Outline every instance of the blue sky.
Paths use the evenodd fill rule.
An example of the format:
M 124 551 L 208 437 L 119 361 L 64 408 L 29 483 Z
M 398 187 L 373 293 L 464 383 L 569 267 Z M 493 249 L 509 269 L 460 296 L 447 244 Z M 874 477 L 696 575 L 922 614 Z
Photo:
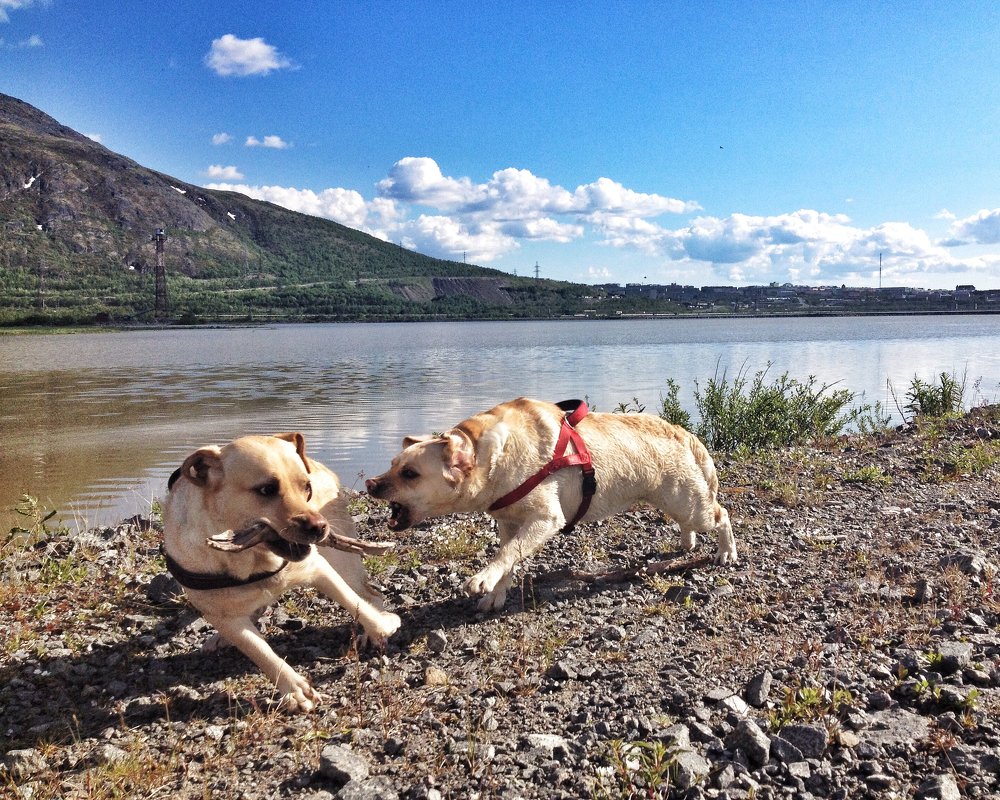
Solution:
M 0 91 L 21 98 L 117 152 L 189 183 L 230 189 L 349 225 L 429 254 L 531 275 L 582 282 L 725 284 L 769 283 L 877 285 L 880 253 L 884 286 L 1000 288 L 1000 10 L 991 2 L 587 2 L 341 2 L 0 0 Z

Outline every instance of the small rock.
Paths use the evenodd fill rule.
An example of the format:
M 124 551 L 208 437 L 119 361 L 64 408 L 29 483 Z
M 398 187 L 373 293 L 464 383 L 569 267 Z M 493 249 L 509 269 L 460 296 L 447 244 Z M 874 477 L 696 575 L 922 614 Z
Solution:
M 937 649 L 938 656 L 936 668 L 943 675 L 951 675 L 971 665 L 973 650 L 972 645 L 966 642 L 949 641 L 941 643 Z
M 709 774 L 711 766 L 707 760 L 699 754 L 691 750 L 681 750 L 673 756 L 673 766 L 676 771 L 674 780 L 679 789 L 685 790 L 703 782 Z
M 427 644 L 431 652 L 438 653 L 444 652 L 448 645 L 448 638 L 443 630 L 432 630 L 427 635 Z
M 547 674 L 552 678 L 556 680 L 569 680 L 576 679 L 578 675 L 575 665 L 564 659 L 556 662 L 550 667 Z
M 358 781 L 354 780 L 347 783 L 335 796 L 340 800 L 398 800 L 399 796 L 390 779 L 385 776 L 377 776 L 370 779 Z
M 805 780 L 811 776 L 811 769 L 809 763 L 806 761 L 798 761 L 787 764 L 787 767 L 789 775 Z
M 782 763 L 789 764 L 803 760 L 803 754 L 794 744 L 778 735 L 770 737 L 771 744 L 770 749 L 771 756 Z
M 322 751 L 320 757 L 320 773 L 325 777 L 336 783 L 341 785 L 357 781 L 363 781 L 369 776 L 369 767 L 367 762 L 351 750 L 341 745 L 327 745 Z
M 982 554 L 976 553 L 961 552 L 943 556 L 939 561 L 939 566 L 942 570 L 955 565 L 963 574 L 975 576 L 980 576 L 989 568 L 989 564 Z
M 522 742 L 523 747 L 530 750 L 543 750 L 548 758 L 563 757 L 568 753 L 568 748 L 567 741 L 561 736 L 550 734 L 528 734 Z
M 914 796 L 914 800 L 960 800 L 961 795 L 954 776 L 950 774 L 943 774 L 932 777 L 920 784 Z
M 726 740 L 726 747 L 731 750 L 739 749 L 745 753 L 752 765 L 760 767 L 766 764 L 769 760 L 771 743 L 768 737 L 752 719 L 742 719 Z
M 154 605 L 162 605 L 180 599 L 183 595 L 183 589 L 175 579 L 168 573 L 158 573 L 149 583 L 146 590 L 147 599 Z
M 44 771 L 48 768 L 47 762 L 39 751 L 33 748 L 17 749 L 8 751 L 3 758 L 3 762 L 10 777 L 14 779 L 15 783 L 25 782 L 32 777 Z
M 795 746 L 802 754 L 805 759 L 820 759 L 825 752 L 828 742 L 828 735 L 825 728 L 818 726 L 799 724 L 785 726 L 779 731 L 778 736 Z
M 432 665 L 426 668 L 424 675 L 424 686 L 444 686 L 448 685 L 449 681 L 447 673 L 442 669 L 436 666 Z
M 766 670 L 757 675 L 749 681 L 744 691 L 744 697 L 749 705 L 758 708 L 762 707 L 766 702 L 770 694 L 773 678 L 772 673 L 768 670 Z

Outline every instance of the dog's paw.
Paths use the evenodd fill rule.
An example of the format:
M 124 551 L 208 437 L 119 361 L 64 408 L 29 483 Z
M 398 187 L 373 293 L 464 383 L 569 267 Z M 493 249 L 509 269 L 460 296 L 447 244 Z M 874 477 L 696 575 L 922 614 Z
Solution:
M 307 714 L 315 710 L 318 705 L 323 702 L 323 696 L 312 687 L 308 680 L 295 672 L 290 675 L 283 675 L 278 682 L 278 690 L 281 694 L 278 704 L 278 708 L 291 714 Z
M 477 604 L 478 611 L 489 613 L 496 612 L 502 609 L 506 603 L 507 591 L 497 588 L 482 597 Z
M 480 595 L 488 595 L 493 592 L 498 582 L 499 578 L 495 571 L 488 567 L 467 580 L 463 587 L 466 594 L 471 596 Z
M 736 565 L 738 562 L 738 556 L 735 547 L 729 549 L 719 548 L 716 553 L 714 561 L 718 565 Z
M 693 531 L 682 531 L 680 537 L 680 548 L 686 552 L 692 552 L 697 546 L 697 534 Z
M 381 650 L 385 648 L 388 638 L 398 630 L 401 625 L 401 618 L 395 614 L 386 612 L 380 614 L 373 624 L 356 640 L 360 649 L 373 648 Z

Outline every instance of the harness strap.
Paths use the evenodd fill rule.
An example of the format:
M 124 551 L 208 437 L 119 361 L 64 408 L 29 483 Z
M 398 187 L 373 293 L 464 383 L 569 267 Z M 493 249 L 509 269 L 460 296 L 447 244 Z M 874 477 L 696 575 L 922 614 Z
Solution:
M 244 579 L 237 578 L 224 572 L 220 573 L 199 573 L 188 570 L 175 561 L 167 552 L 165 548 L 161 546 L 161 551 L 164 557 L 168 571 L 177 581 L 183 587 L 196 590 L 211 590 L 240 587 L 256 583 L 276 575 L 282 571 L 288 564 L 288 560 L 283 560 L 281 566 L 272 571 L 255 573 Z
M 575 427 L 589 412 L 585 402 L 578 400 L 567 400 L 556 404 L 566 413 L 563 419 L 552 459 L 536 473 L 515 489 L 494 502 L 487 510 L 492 511 L 501 509 L 519 501 L 553 473 L 570 466 L 581 466 L 583 475 L 582 498 L 581 503 L 575 515 L 561 530 L 566 534 L 571 531 L 588 510 L 592 498 L 596 491 L 596 477 L 591 458 L 582 437 Z M 575 453 L 565 454 L 570 441 L 574 444 Z

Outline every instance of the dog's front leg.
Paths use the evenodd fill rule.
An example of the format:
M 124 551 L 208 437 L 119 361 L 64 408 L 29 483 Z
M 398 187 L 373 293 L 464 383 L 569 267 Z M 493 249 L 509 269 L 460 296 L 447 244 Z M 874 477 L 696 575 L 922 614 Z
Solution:
M 513 580 L 513 570 L 516 564 L 538 551 L 562 526 L 561 518 L 547 515 L 544 519 L 534 519 L 522 527 L 515 522 L 498 520 L 500 546 L 495 556 L 486 567 L 467 581 L 464 588 L 468 595 L 483 595 L 478 604 L 479 610 L 488 612 L 500 610 L 505 605 L 507 593 Z
M 321 695 L 315 691 L 306 678 L 298 673 L 276 654 L 257 629 L 251 617 L 218 617 L 205 615 L 206 620 L 216 628 L 223 639 L 236 647 L 260 668 L 263 673 L 274 683 L 281 695 L 281 705 L 291 711 L 311 712 L 321 701 Z
M 322 565 L 319 573 L 312 583 L 319 590 L 334 600 L 352 615 L 362 626 L 370 642 L 377 647 L 384 647 L 387 639 L 400 627 L 401 619 L 395 614 L 383 611 L 354 591 L 344 578 L 326 560 L 318 562 Z

